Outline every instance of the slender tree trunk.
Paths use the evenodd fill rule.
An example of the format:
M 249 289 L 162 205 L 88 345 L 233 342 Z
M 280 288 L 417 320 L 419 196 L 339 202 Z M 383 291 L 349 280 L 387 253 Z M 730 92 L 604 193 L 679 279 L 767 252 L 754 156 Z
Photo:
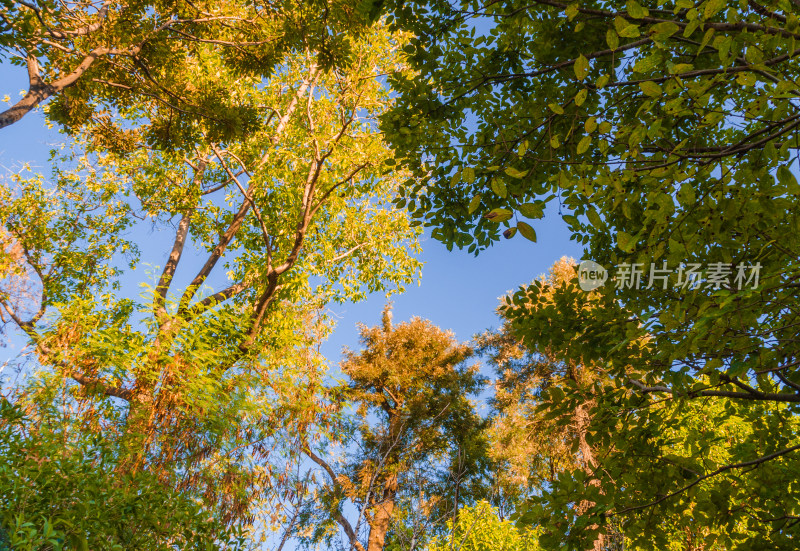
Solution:
M 575 409 L 574 420 L 579 443 L 579 451 L 581 455 L 581 463 L 584 471 L 590 475 L 597 464 L 593 449 L 586 440 L 586 436 L 590 420 L 590 415 L 588 410 L 591 404 L 589 403 L 583 403 Z M 589 551 L 603 551 L 605 548 L 605 535 L 601 533 L 594 542 Z M 592 502 L 586 501 L 581 501 L 577 508 L 581 514 L 596 504 Z M 593 479 L 588 483 L 594 486 L 599 486 L 599 480 Z
M 382 551 L 384 547 L 386 535 L 390 525 L 395 504 L 395 500 L 398 488 L 397 474 L 393 474 L 387 480 L 384 485 L 384 489 L 382 498 L 375 508 L 375 512 L 370 523 L 370 531 L 368 540 L 367 551 Z

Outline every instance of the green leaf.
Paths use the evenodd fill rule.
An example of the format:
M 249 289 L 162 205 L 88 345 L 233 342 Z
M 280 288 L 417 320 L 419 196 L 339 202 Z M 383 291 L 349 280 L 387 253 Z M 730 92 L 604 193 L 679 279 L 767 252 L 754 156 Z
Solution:
M 639 26 L 632 24 L 619 31 L 619 36 L 627 38 L 638 38 L 640 35 Z
M 574 71 L 576 76 L 579 80 L 583 80 L 587 76 L 589 69 L 589 63 L 588 59 L 581 54 L 576 60 L 574 64 Z
M 587 217 L 591 224 L 598 229 L 603 229 L 603 224 L 601 219 L 597 211 L 593 209 L 589 209 L 587 212 Z
M 639 26 L 631 23 L 624 18 L 619 16 L 617 16 L 614 21 L 616 33 L 621 37 L 631 38 L 635 38 L 640 35 Z
M 518 179 L 523 179 L 528 173 L 528 171 L 522 171 L 518 170 L 513 167 L 506 167 L 504 171 L 507 175 L 513 178 Z
M 704 17 L 706 20 L 710 19 L 719 12 L 726 6 L 727 2 L 726 0 L 708 0 L 705 6 L 704 13 Z
M 572 21 L 579 12 L 579 7 L 578 3 L 571 3 L 565 10 L 565 14 L 568 20 Z
M 669 70 L 671 74 L 682 74 L 693 70 L 694 66 L 692 64 L 684 63 L 676 64 L 672 66 Z
M 655 83 L 650 81 L 645 81 L 647 82 L 642 82 L 638 85 L 644 94 L 650 97 L 656 97 L 661 95 L 662 91 L 661 86 Z
M 495 208 L 488 213 L 483 216 L 491 222 L 500 223 L 508 220 L 513 217 L 513 212 L 507 209 L 501 208 Z
M 507 189 L 505 184 L 502 180 L 494 177 L 491 181 L 491 188 L 493 192 L 497 195 L 502 198 L 507 198 Z
M 576 95 L 574 99 L 576 106 L 581 106 L 585 101 L 587 97 L 588 92 L 587 89 L 581 89 Z
M 568 189 L 571 185 L 572 182 L 566 172 L 562 170 L 559 174 L 558 179 L 558 184 L 561 189 Z
M 679 31 L 680 27 L 676 23 L 672 22 L 662 22 L 651 26 L 650 31 L 661 37 L 665 38 L 670 36 L 674 34 Z
M 749 72 L 742 72 L 737 75 L 736 81 L 741 85 L 751 87 L 756 84 L 756 78 L 754 74 Z
M 468 207 L 468 214 L 472 214 L 477 210 L 481 203 L 482 198 L 480 194 L 476 194 L 471 200 Z
M 635 19 L 641 19 L 645 17 L 649 16 L 649 10 L 640 5 L 639 3 L 634 0 L 629 0 L 627 4 L 627 11 L 629 15 Z
M 617 33 L 612 29 L 608 29 L 606 32 L 606 41 L 608 45 L 611 50 L 616 50 L 619 45 L 619 37 Z
M 582 154 L 586 152 L 590 146 L 592 139 L 590 135 L 585 135 L 579 142 L 576 151 L 578 155 Z
M 800 194 L 800 186 L 795 176 L 791 171 L 787 165 L 780 165 L 777 171 L 778 179 L 780 183 L 786 190 L 789 194 Z
M 533 219 L 539 219 L 544 217 L 544 211 L 542 205 L 538 203 L 524 203 L 518 206 L 518 210 L 522 216 L 526 218 Z
M 471 167 L 465 167 L 463 170 L 462 177 L 463 181 L 468 184 L 472 184 L 475 180 L 475 170 Z
M 551 103 L 547 105 L 555 114 L 562 115 L 564 114 L 564 109 L 559 104 L 555 103 Z
M 696 200 L 696 197 L 694 187 L 689 182 L 685 182 L 681 184 L 680 189 L 677 194 L 678 201 L 684 206 L 690 206 L 694 204 Z
M 617 231 L 617 243 L 619 248 L 624 252 L 629 253 L 633 250 L 635 243 L 633 237 L 629 234 L 623 231 Z
M 654 53 L 645 57 L 640 59 L 635 63 L 633 68 L 635 72 L 645 74 L 649 73 L 652 70 L 660 66 L 660 59 L 656 51 Z
M 535 231 L 532 226 L 531 226 L 525 222 L 521 221 L 517 223 L 517 228 L 522 236 L 531 241 L 536 243 L 536 235 Z
M 549 389 L 548 393 L 548 397 L 552 402 L 557 404 L 561 402 L 565 397 L 564 390 L 557 386 L 554 386 Z

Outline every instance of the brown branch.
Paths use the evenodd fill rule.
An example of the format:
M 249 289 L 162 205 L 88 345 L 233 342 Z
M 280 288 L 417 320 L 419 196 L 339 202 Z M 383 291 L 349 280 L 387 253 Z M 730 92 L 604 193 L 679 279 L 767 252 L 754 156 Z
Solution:
M 166 295 L 182 254 L 189 228 L 191 218 L 193 211 L 190 210 L 183 215 L 179 223 L 176 233 L 172 249 L 155 290 L 154 309 L 159 316 L 164 309 Z
M 50 95 L 41 80 L 38 59 L 32 54 L 28 54 L 27 61 L 27 69 L 29 80 L 29 89 L 25 96 L 14 105 L 0 114 L 0 129 L 4 128 L 16 122 L 33 109 Z
M 316 205 L 312 208 L 311 215 L 313 216 L 319 209 L 327 198 L 338 188 L 348 182 L 359 172 L 371 164 L 370 162 L 366 162 L 357 166 L 346 176 L 341 180 L 332 186 L 321 195 Z
M 274 135 L 269 139 L 272 145 L 277 144 L 279 138 L 282 134 L 288 124 L 298 105 L 301 97 L 316 80 L 318 68 L 316 64 L 312 64 L 309 70 L 309 77 L 305 79 L 296 92 L 290 102 L 284 115 L 280 117 Z M 266 162 L 272 149 L 268 149 L 262 156 L 256 168 L 263 166 Z
M 778 371 L 776 371 L 775 374 L 784 384 L 798 391 L 800 391 L 800 384 L 798 384 L 790 380 L 784 375 L 782 374 Z
M 246 288 L 245 282 L 239 282 L 222 290 L 199 301 L 193 305 L 183 313 L 185 319 L 190 319 L 205 312 L 209 308 L 214 306 L 237 295 Z
M 748 0 L 748 4 L 755 12 L 767 17 L 772 18 L 782 23 L 786 23 L 787 21 L 786 17 L 771 11 L 759 4 L 753 0 Z
M 86 36 L 100 29 L 103 25 L 107 16 L 109 2 L 105 2 L 97 13 L 98 17 L 98 21 L 77 29 L 69 30 L 52 29 L 45 27 L 47 31 L 53 38 L 60 39 L 66 39 L 72 37 Z
M 238 347 L 241 354 L 246 353 L 252 345 L 260 328 L 267 310 L 274 299 L 276 292 L 280 287 L 277 283 L 279 275 L 276 270 L 272 270 L 267 275 L 268 282 L 267 287 L 260 297 L 255 309 L 253 319 L 249 330 L 245 339 Z
M 132 399 L 133 395 L 133 391 L 129 389 L 114 387 L 103 380 L 99 378 L 87 377 L 73 372 L 68 375 L 71 378 L 88 389 L 98 391 L 106 396 L 115 397 L 128 401 Z
M 249 201 L 244 201 L 226 231 L 223 233 L 208 259 L 184 292 L 179 304 L 179 313 L 183 313 L 197 290 L 204 282 L 217 263 L 239 229 L 243 222 L 250 207 Z
M 781 393 L 768 393 L 750 389 L 751 391 L 743 392 L 716 390 L 706 390 L 690 391 L 684 395 L 690 398 L 701 397 L 722 397 L 760 401 L 769 401 L 793 403 L 800 403 L 800 393 L 795 394 Z M 680 396 L 671 389 L 665 386 L 658 385 L 654 386 L 647 386 L 637 380 L 629 379 L 629 382 L 638 388 L 642 393 L 665 393 Z
M 369 242 L 363 242 L 359 244 L 327 261 L 328 264 L 332 264 L 349 256 L 358 250 L 370 244 Z
M 267 271 L 270 271 L 272 267 L 272 249 L 270 236 L 262 217 L 260 211 L 251 196 L 250 190 L 252 190 L 252 184 L 248 191 L 242 186 L 237 177 L 228 166 L 223 157 L 223 153 L 213 144 L 211 146 L 216 155 L 229 177 L 229 181 L 233 181 L 250 205 L 259 224 L 267 251 Z M 233 157 L 237 160 L 248 177 L 253 178 L 246 169 L 243 162 L 236 155 L 228 151 L 224 151 Z
M 336 476 L 335 472 L 325 460 L 318 456 L 307 445 L 303 447 L 303 452 L 313 461 L 325 470 L 335 487 L 341 492 L 344 491 Z M 350 542 L 351 546 L 360 551 L 365 551 L 363 546 L 358 540 L 355 532 L 347 519 L 343 515 L 337 508 L 336 517 L 337 522 L 341 525 L 347 536 Z
M 724 466 L 719 468 L 712 472 L 702 476 L 695 480 L 691 483 L 675 491 L 647 504 L 629 507 L 612 513 L 607 513 L 607 516 L 615 516 L 634 511 L 654 506 L 662 502 L 686 491 L 704 480 L 730 470 L 756 466 L 776 458 L 800 449 L 800 444 L 796 445 L 753 460 Z
M 0 130 L 18 121 L 46 99 L 72 85 L 83 75 L 98 58 L 111 54 L 118 54 L 135 55 L 141 48 L 141 44 L 126 51 L 102 47 L 96 48 L 90 52 L 72 72 L 50 84 L 44 84 L 40 78 L 38 59 L 32 54 L 28 53 L 27 64 L 30 84 L 29 89 L 25 96 L 13 106 L 0 114 Z
M 165 304 L 166 296 L 178 264 L 181 258 L 188 233 L 191 219 L 194 209 L 185 212 L 179 223 L 172 250 L 163 271 L 156 289 L 154 304 L 154 309 L 158 318 L 165 314 Z M 198 185 L 205 171 L 206 166 L 206 162 L 201 159 L 198 166 L 195 170 L 194 180 L 193 184 Z

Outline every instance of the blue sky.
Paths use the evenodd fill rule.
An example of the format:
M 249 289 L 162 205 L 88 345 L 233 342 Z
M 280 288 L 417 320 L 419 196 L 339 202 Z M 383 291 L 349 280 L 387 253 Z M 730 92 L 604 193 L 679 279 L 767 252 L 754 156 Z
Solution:
M 394 296 L 394 319 L 401 322 L 415 315 L 429 319 L 442 328 L 453 330 L 460 340 L 468 340 L 475 334 L 497 325 L 496 309 L 499 297 L 545 272 L 554 261 L 565 255 L 580 258 L 581 248 L 570 240 L 565 224 L 553 209 L 549 209 L 545 218 L 534 223 L 539 243 L 531 243 L 519 235 L 509 241 L 504 240 L 476 257 L 463 251 L 448 251 L 441 243 L 424 236 L 421 260 L 425 263 L 420 286 L 410 286 L 404 294 Z M 0 170 L 6 171 L 27 162 L 48 174 L 48 150 L 62 139 L 58 132 L 46 128 L 42 114 L 36 111 L 0 132 Z M 358 348 L 357 321 L 372 325 L 378 324 L 385 299 L 384 294 L 374 294 L 365 301 L 355 304 L 333 305 L 329 308 L 338 321 L 336 331 L 321 349 L 334 365 L 339 360 L 342 347 Z M 27 84 L 25 70 L 6 63 L 0 64 L 0 98 L 7 94 L 13 101 Z M 164 256 L 173 235 L 164 234 Z M 9 353 L 15 353 L 7 349 L 0 356 L 1 363 Z M 159 242 L 157 233 L 150 242 Z

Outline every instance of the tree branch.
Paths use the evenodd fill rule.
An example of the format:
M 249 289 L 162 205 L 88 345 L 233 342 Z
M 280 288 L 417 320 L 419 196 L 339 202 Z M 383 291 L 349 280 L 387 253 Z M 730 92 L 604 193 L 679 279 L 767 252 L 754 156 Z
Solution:
M 740 469 L 758 465 L 800 449 L 800 444 L 761 457 L 753 460 L 724 466 L 719 468 L 712 472 L 698 478 L 691 483 L 675 491 L 647 504 L 629 507 L 612 513 L 607 513 L 607 516 L 617 516 L 626 513 L 651 507 L 682 493 L 703 481 L 707 479 L 727 471 L 735 469 Z
M 173 247 L 163 271 L 155 291 L 154 308 L 157 318 L 163 317 L 166 313 L 165 306 L 166 296 L 178 264 L 182 255 L 183 250 L 187 236 L 193 211 L 193 209 L 185 212 L 179 223 L 174 242 Z M 195 181 L 199 177 L 195 174 Z M 203 162 L 203 169 L 206 167 Z
M 750 391 L 744 392 L 713 390 L 704 390 L 692 391 L 685 394 L 688 398 L 701 397 L 722 397 L 760 401 L 772 401 L 779 402 L 800 403 L 800 393 L 796 394 L 780 393 L 766 393 L 748 387 Z M 665 386 L 647 386 L 640 381 L 633 379 L 629 379 L 629 382 L 635 386 L 643 393 L 665 393 L 676 395 L 673 390 Z
M 239 229 L 243 222 L 250 207 L 250 203 L 245 200 L 234 217 L 230 225 L 222 235 L 206 262 L 192 281 L 185 291 L 180 301 L 178 309 L 180 313 L 184 312 L 197 290 L 204 282 L 217 263 Z M 248 191 L 253 187 L 251 183 Z
M 316 454 L 307 445 L 303 447 L 303 452 L 313 461 L 326 471 L 335 487 L 342 492 L 342 488 L 337 478 L 335 473 L 328 463 Z M 363 546 L 358 540 L 355 532 L 347 519 L 343 515 L 337 508 L 336 518 L 337 522 L 341 525 L 347 536 L 352 546 L 359 551 L 365 551 Z

